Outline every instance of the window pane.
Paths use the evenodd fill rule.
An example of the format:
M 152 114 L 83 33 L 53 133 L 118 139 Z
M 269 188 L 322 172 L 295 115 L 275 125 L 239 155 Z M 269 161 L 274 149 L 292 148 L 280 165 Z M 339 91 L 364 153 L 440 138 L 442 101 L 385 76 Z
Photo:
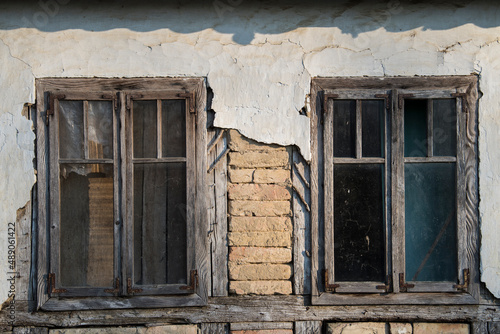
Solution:
M 404 103 L 405 106 L 404 111 L 404 145 L 405 157 L 423 157 L 427 156 L 427 100 L 420 100 L 406 99 Z
M 455 163 L 415 163 L 405 165 L 405 212 L 406 276 L 408 281 L 457 281 L 457 276 L 456 195 L 455 182 Z
M 384 157 L 384 119 L 385 101 L 381 100 L 364 100 L 362 103 L 362 157 Z
M 113 213 L 113 164 L 61 164 L 60 169 L 60 274 L 62 287 L 113 287 L 113 261 L 114 247 L 113 224 L 114 220 Z
M 434 156 L 456 156 L 456 108 L 455 99 L 438 99 L 433 101 L 433 150 Z
M 186 121 L 185 100 L 162 100 L 162 157 L 186 157 Z
M 165 284 L 186 283 L 187 266 L 186 220 L 186 163 L 158 163 L 156 164 L 135 164 L 134 169 L 134 272 L 135 284 Z
M 134 158 L 157 158 L 157 104 L 156 100 L 150 100 L 146 101 L 133 101 L 133 142 Z
M 355 149 L 356 139 L 356 100 L 334 100 L 334 108 L 333 112 L 334 118 L 333 123 L 334 139 L 333 137 L 334 153 L 334 157 L 355 157 L 356 155 Z
M 89 101 L 88 118 L 88 144 L 89 158 L 92 159 L 113 159 L 113 109 L 111 101 Z
M 59 101 L 59 158 L 73 159 L 84 158 L 84 133 L 83 110 L 83 101 Z
M 384 206 L 383 165 L 377 164 L 352 164 L 347 165 L 334 165 L 334 227 L 335 281 L 385 281 L 385 263 L 384 256 L 385 252 L 384 231 Z

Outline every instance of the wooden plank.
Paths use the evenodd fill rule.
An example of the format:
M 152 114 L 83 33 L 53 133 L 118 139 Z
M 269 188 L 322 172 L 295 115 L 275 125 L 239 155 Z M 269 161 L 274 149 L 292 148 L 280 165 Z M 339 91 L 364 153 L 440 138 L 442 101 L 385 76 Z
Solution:
M 48 328 L 40 327 L 15 327 L 14 326 L 12 334 L 48 334 Z
M 294 259 L 294 290 L 295 294 L 311 294 L 311 238 L 310 229 L 311 229 L 309 204 L 310 202 L 310 191 L 309 186 L 310 182 L 308 180 L 310 172 L 309 167 L 302 157 L 297 149 L 293 149 L 293 156 L 292 183 L 295 190 L 292 203 L 294 216 L 294 245 L 293 249 Z M 303 198 L 299 198 L 299 191 L 303 193 Z
M 488 323 L 486 322 L 473 322 L 471 325 L 471 334 L 489 334 L 488 329 Z
M 339 163 L 344 164 L 371 164 L 378 163 L 382 164 L 386 162 L 384 158 L 333 158 L 333 163 L 335 164 Z
M 452 163 L 457 161 L 456 157 L 436 156 L 435 156 L 433 157 L 404 157 L 404 163 Z
M 393 289 L 395 293 L 399 293 L 399 273 L 404 273 L 405 267 L 404 257 L 405 253 L 404 232 L 404 167 L 403 158 L 404 154 L 403 125 L 403 109 L 400 110 L 398 104 L 398 90 L 392 90 L 392 96 L 391 121 L 392 119 L 391 136 L 392 149 L 391 152 L 391 203 L 392 207 L 391 210 L 392 224 L 391 228 L 392 234 L 392 275 Z
M 319 292 L 318 271 L 320 267 L 319 240 L 320 223 L 319 219 L 322 217 L 319 213 L 320 209 L 319 184 L 319 169 L 322 164 L 319 157 L 322 157 L 322 149 L 320 153 L 318 148 L 322 146 L 322 127 L 320 130 L 321 110 L 321 97 L 319 93 L 320 88 L 314 79 L 311 86 L 311 121 L 310 125 L 311 131 L 311 150 L 310 181 L 311 207 L 311 245 L 312 249 L 311 268 L 311 295 L 318 296 Z
M 220 163 L 214 168 L 215 196 L 215 219 L 212 249 L 212 287 L 214 296 L 228 296 L 228 250 L 227 231 L 228 227 L 227 220 L 227 156 L 225 155 L 220 158 Z M 216 158 L 228 150 L 227 137 L 224 135 L 217 143 L 214 151 Z
M 333 129 L 334 113 L 332 100 L 328 99 L 326 109 L 323 113 L 324 120 L 323 124 L 323 128 L 324 176 L 323 180 L 324 188 L 324 243 L 326 245 L 334 245 L 334 165 L 333 160 L 335 143 L 333 141 L 334 136 Z M 328 272 L 328 277 L 330 278 L 330 282 L 324 282 L 324 284 L 330 284 L 335 281 L 334 260 L 334 247 L 325 247 L 324 251 L 325 257 L 325 268 Z
M 145 164 L 158 163 L 173 163 L 186 162 L 188 159 L 184 157 L 164 157 L 162 158 L 134 158 L 133 161 L 134 164 L 139 163 Z
M 231 331 L 262 330 L 285 329 L 293 329 L 293 322 L 240 322 L 238 323 L 231 323 L 230 326 Z
M 228 326 L 226 323 L 202 323 L 201 326 L 201 333 L 204 334 L 225 334 L 229 333 Z
M 215 181 L 214 170 L 210 171 L 210 169 L 207 174 L 206 183 L 207 181 L 207 221 L 209 228 L 211 248 L 210 249 L 211 261 L 209 265 L 212 274 L 208 276 L 209 284 L 212 288 L 208 292 L 208 297 L 213 295 L 213 286 L 212 279 L 216 275 L 216 270 L 214 266 L 214 262 L 215 234 L 216 215 L 215 192 L 215 188 L 216 186 Z M 207 150 L 207 158 L 208 162 L 207 165 L 212 163 L 215 159 L 215 152 L 211 150 Z M 208 138 L 213 138 L 216 132 L 213 128 L 207 130 L 207 134 Z
M 274 322 L 319 321 L 334 319 L 338 321 L 376 321 L 439 322 L 500 322 L 500 305 L 494 305 L 376 305 L 367 305 L 310 306 L 310 298 L 301 296 L 237 296 L 235 297 L 211 297 L 206 307 L 195 308 L 181 307 L 173 307 L 168 309 L 134 308 L 130 304 L 135 298 L 126 299 L 110 297 L 115 301 L 117 307 L 121 304 L 124 309 L 106 310 L 90 310 L 83 312 L 66 311 L 54 312 L 22 312 L 16 313 L 16 326 L 52 326 L 57 323 L 59 327 L 99 326 L 117 326 L 134 325 L 138 323 L 156 324 L 161 323 L 206 323 L 213 322 L 216 318 L 220 323 L 233 322 Z M 88 308 L 88 298 L 65 301 L 75 310 L 82 308 Z M 139 297 L 138 301 L 151 307 L 158 304 L 157 300 L 162 297 Z M 0 325 L 6 325 L 9 320 L 5 317 L 0 317 Z M 432 293 L 428 300 L 432 302 Z
M 189 113 L 192 117 L 196 118 L 196 128 L 192 129 L 198 129 L 195 134 L 196 146 L 196 150 L 195 154 L 196 160 L 195 172 L 196 178 L 195 197 L 196 202 L 194 226 L 193 233 L 195 237 L 193 246 L 195 250 L 194 259 L 195 266 L 198 271 L 199 283 L 197 290 L 197 294 L 206 302 L 209 288 L 207 284 L 209 281 L 208 277 L 211 273 L 208 264 L 210 259 L 208 251 L 209 246 L 208 237 L 208 228 L 206 218 L 206 184 L 207 158 L 206 160 L 207 136 L 206 128 L 207 120 L 207 115 L 206 104 L 207 98 L 206 83 L 204 79 L 198 79 L 194 90 L 196 99 L 195 105 L 196 107 L 196 114 Z
M 384 294 L 371 294 L 337 293 L 324 293 L 317 297 L 313 297 L 312 302 L 315 305 L 378 305 L 401 304 L 425 305 L 430 304 L 455 304 L 474 305 L 477 303 L 471 295 L 462 293 L 443 293 L 439 294 L 434 292 L 422 293 L 416 293 L 410 292 L 408 293 Z
M 322 321 L 298 321 L 296 322 L 295 323 L 295 333 L 306 334 L 321 334 L 322 325 Z
M 132 277 L 133 263 L 133 251 L 129 247 L 134 244 L 131 242 L 132 234 L 131 223 L 126 224 L 133 216 L 133 204 L 131 196 L 133 181 L 130 177 L 132 176 L 131 167 L 132 156 L 130 147 L 132 138 L 128 137 L 133 133 L 133 127 L 131 114 L 126 105 L 126 95 L 120 92 L 118 95 L 119 101 L 119 113 L 120 125 L 119 129 L 120 147 L 121 179 L 120 198 L 120 212 L 122 219 L 116 227 L 121 236 L 120 241 L 120 252 L 118 252 L 125 261 L 121 261 L 120 266 L 120 282 L 122 282 L 120 289 L 120 294 L 125 296 L 127 288 L 125 283 L 127 279 Z

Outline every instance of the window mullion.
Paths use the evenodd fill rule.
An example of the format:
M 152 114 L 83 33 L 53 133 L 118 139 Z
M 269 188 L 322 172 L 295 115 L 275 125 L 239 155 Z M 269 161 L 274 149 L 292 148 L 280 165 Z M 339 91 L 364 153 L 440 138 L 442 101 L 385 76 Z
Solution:
M 433 100 L 428 98 L 427 103 L 427 156 L 429 157 L 433 157 L 434 153 L 433 154 L 434 142 L 434 137 L 433 112 L 434 114 L 433 107 Z
M 391 195 L 392 240 L 392 257 L 394 292 L 400 292 L 399 285 L 396 283 L 399 282 L 399 274 L 404 273 L 405 267 L 405 259 L 404 255 L 405 251 L 404 214 L 404 165 L 403 163 L 404 149 L 403 131 L 404 127 L 403 119 L 404 101 L 399 95 L 398 90 L 393 89 L 392 94 L 393 98 L 392 103 L 392 120 L 391 135 L 392 139 L 391 154 L 391 163 L 392 167 L 391 172 Z
M 357 101 L 356 99 L 356 157 L 357 159 L 361 159 L 362 155 L 362 102 L 359 98 Z
M 334 162 L 333 164 L 334 148 L 333 117 L 335 110 L 334 99 L 325 99 L 324 114 L 323 113 L 324 123 L 324 197 L 325 201 L 324 205 L 324 209 L 325 249 L 325 270 L 328 272 L 329 282 L 324 282 L 324 284 L 330 284 L 335 281 L 334 270 L 334 209 L 334 193 L 333 189 L 334 183 Z

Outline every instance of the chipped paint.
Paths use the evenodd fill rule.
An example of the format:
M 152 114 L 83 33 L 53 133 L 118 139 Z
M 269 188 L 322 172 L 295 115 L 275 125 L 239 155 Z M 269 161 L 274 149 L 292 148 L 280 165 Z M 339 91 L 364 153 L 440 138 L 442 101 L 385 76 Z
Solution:
M 15 220 L 16 210 L 27 202 L 35 179 L 32 160 L 34 155 L 32 124 L 23 115 L 23 103 L 35 103 L 34 79 L 45 77 L 119 77 L 204 76 L 214 95 L 215 126 L 237 129 L 246 136 L 262 142 L 297 146 L 306 159 L 311 159 L 309 119 L 300 112 L 309 93 L 311 78 L 318 76 L 394 76 L 479 74 L 482 93 L 479 115 L 480 137 L 480 182 L 482 243 L 481 247 L 482 279 L 493 294 L 500 298 L 500 263 L 498 217 L 500 202 L 500 156 L 496 154 L 500 140 L 500 100 L 497 93 L 500 78 L 498 5 L 466 1 L 460 6 L 444 4 L 428 9 L 429 5 L 402 3 L 393 0 L 387 4 L 357 4 L 347 1 L 316 7 L 312 5 L 281 6 L 241 1 L 219 7 L 209 2 L 188 7 L 163 5 L 159 7 L 124 2 L 123 6 L 99 3 L 98 9 L 65 1 L 53 1 L 49 10 L 34 2 L 30 7 L 24 5 L 1 5 L 0 20 L 0 244 L 5 245 L 7 223 Z M 0 301 L 6 298 L 6 283 L 0 285 Z M 6 264 L 5 252 L 0 251 L 0 269 Z M 5 270 L 0 270 L 0 282 L 5 282 Z

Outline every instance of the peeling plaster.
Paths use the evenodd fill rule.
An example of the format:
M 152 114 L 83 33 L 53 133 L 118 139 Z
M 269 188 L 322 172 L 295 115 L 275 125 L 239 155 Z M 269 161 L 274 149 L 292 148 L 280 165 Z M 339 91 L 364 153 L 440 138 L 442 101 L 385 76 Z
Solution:
M 30 122 L 22 116 L 23 103 L 34 103 L 34 79 L 45 77 L 131 77 L 204 76 L 214 94 L 213 105 L 216 126 L 236 129 L 246 136 L 261 142 L 297 146 L 307 160 L 311 159 L 309 118 L 300 114 L 310 90 L 311 77 L 320 76 L 395 76 L 480 74 L 480 86 L 484 94 L 480 102 L 480 181 L 482 244 L 482 280 L 495 296 L 500 297 L 500 268 L 498 215 L 500 204 L 500 158 L 496 153 L 500 136 L 500 101 L 496 92 L 500 84 L 499 6 L 466 2 L 460 7 L 445 4 L 427 10 L 428 5 L 403 3 L 373 4 L 341 1 L 337 4 L 316 8 L 312 4 L 282 7 L 244 2 L 240 5 L 217 10 L 209 3 L 187 7 L 149 7 L 130 4 L 121 8 L 99 3 L 99 11 L 86 11 L 78 4 L 63 6 L 42 25 L 32 20 L 34 15 L 42 10 L 34 4 L 0 11 L 0 156 L 0 244 L 4 244 L 6 224 L 15 220 L 16 210 L 27 202 L 34 179 L 33 164 L 33 135 Z M 0 300 L 5 299 L 5 285 L 0 285 Z M 5 252 L 0 252 L 0 263 L 5 263 Z M 4 271 L 0 272 L 0 282 L 5 282 Z

